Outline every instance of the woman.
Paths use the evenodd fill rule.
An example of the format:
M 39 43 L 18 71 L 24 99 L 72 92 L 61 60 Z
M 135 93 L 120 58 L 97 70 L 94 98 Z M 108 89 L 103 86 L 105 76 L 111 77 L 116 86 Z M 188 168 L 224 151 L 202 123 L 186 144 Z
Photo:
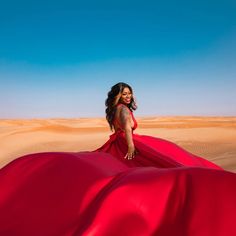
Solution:
M 101 148 L 92 152 L 58 152 L 36 153 L 17 158 L 5 166 L 0 171 L 0 235 L 9 236 L 109 236 L 201 236 L 236 236 L 235 218 L 236 206 L 236 174 L 225 171 L 212 163 L 185 151 L 171 142 L 149 136 L 143 136 L 132 133 L 137 126 L 132 111 L 136 108 L 131 87 L 123 83 L 119 83 L 112 88 L 108 95 L 107 103 L 107 119 L 110 125 L 115 131 Z
M 133 132 L 137 127 L 137 123 L 133 115 L 133 111 L 136 110 L 137 106 L 134 100 L 132 87 L 127 84 L 121 82 L 114 85 L 109 92 L 106 101 L 106 118 L 111 129 L 116 131 L 111 135 L 109 140 L 101 147 L 94 151 L 96 151 L 109 153 L 116 157 L 126 165 L 130 167 L 141 166 L 152 166 L 161 168 L 165 168 L 187 166 L 204 167 L 218 169 L 223 169 L 215 164 L 210 162 L 187 151 L 170 141 L 145 135 L 134 134 Z

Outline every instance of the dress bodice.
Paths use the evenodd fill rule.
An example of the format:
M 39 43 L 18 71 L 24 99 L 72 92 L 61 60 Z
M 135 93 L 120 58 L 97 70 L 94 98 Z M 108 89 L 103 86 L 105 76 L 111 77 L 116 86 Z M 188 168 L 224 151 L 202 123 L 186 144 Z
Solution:
M 117 127 L 116 131 L 114 132 L 117 132 L 119 130 L 124 131 L 124 129 L 123 129 L 121 124 L 118 118 L 115 116 L 114 121 L 113 123 L 115 127 Z M 128 109 L 129 111 L 134 124 L 133 125 L 132 130 L 135 130 L 137 127 L 137 122 L 134 116 L 132 111 L 129 109 Z M 124 104 L 120 103 L 116 106 L 118 107 L 119 106 L 125 106 Z

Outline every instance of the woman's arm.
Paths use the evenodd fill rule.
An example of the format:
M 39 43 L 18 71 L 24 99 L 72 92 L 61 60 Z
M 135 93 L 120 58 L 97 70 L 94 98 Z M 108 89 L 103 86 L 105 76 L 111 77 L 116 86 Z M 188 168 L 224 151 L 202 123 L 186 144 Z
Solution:
M 121 124 L 124 129 L 126 139 L 128 148 L 128 151 L 124 158 L 126 159 L 130 159 L 134 158 L 135 152 L 135 147 L 133 142 L 132 133 L 131 120 L 131 116 L 129 111 L 127 107 L 125 106 L 121 106 L 120 114 L 120 118 Z

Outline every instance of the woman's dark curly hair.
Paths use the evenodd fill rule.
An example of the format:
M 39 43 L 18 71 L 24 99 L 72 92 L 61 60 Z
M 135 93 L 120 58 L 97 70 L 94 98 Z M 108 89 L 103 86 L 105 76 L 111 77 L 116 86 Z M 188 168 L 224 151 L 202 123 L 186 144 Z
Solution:
M 128 108 L 132 111 L 137 109 L 137 106 L 133 96 L 133 91 L 130 85 L 127 84 L 122 82 L 120 82 L 111 87 L 111 89 L 108 93 L 108 96 L 105 102 L 106 108 L 105 110 L 106 114 L 106 118 L 109 124 L 111 130 L 113 130 L 114 127 L 113 123 L 115 115 L 116 110 L 116 106 L 119 102 L 124 88 L 128 88 L 130 91 L 132 95 L 130 104 L 127 105 Z

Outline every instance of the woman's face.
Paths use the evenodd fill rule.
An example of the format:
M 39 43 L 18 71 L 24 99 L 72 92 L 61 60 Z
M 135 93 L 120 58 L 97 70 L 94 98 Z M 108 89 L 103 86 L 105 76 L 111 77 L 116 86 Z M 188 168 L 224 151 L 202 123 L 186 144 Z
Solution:
M 122 92 L 121 95 L 120 101 L 124 104 L 129 104 L 131 102 L 132 94 L 129 88 L 127 87 L 125 87 Z

